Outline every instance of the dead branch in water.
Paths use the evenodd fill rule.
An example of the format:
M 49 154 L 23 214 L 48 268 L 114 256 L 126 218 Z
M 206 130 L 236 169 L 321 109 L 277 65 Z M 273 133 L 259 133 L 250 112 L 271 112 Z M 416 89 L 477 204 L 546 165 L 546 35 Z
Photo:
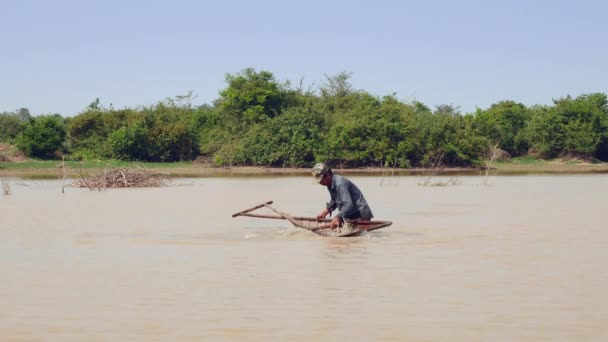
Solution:
M 79 176 L 79 180 L 72 183 L 73 186 L 83 187 L 87 187 L 90 191 L 94 191 L 93 190 L 89 184 L 86 177 L 83 175 L 82 168 L 80 168 Z
M 382 171 L 382 177 L 380 182 L 380 186 L 387 185 L 394 186 L 398 186 L 399 184 L 399 178 L 395 176 L 395 170 L 397 166 L 397 161 L 394 161 L 394 162 L 392 166 L 393 167 L 389 166 L 388 160 L 387 162 L 383 163 L 380 164 L 380 168 Z M 384 170 L 390 167 L 390 171 L 386 171 Z
M 445 152 L 441 152 L 436 154 L 432 162 L 427 175 L 423 182 L 419 183 L 419 185 L 424 186 L 434 185 L 431 182 L 432 178 L 439 174 L 443 172 L 444 168 L 443 157 Z
M 494 144 L 496 145 L 488 147 L 487 155 L 484 157 L 485 175 L 483 183 L 485 186 L 489 185 L 489 178 L 490 170 L 498 154 L 499 148 L 498 149 L 498 144 Z
M 433 180 L 434 177 L 440 175 L 444 172 L 445 166 L 443 159 L 446 152 L 441 152 L 436 154 L 432 162 L 427 175 L 424 180 L 417 185 L 424 186 L 451 186 L 458 185 L 462 184 L 462 183 L 457 176 L 451 176 L 449 180 L 445 181 L 439 180 Z
M 12 194 L 12 191 L 10 182 L 10 178 L 3 176 L 1 177 L 0 178 L 0 185 L 2 189 L 3 194 L 8 196 Z
M 62 194 L 65 193 L 65 188 L 66 174 L 65 157 L 66 156 L 62 155 L 62 162 L 61 166 L 62 172 L 62 188 L 61 190 Z
M 166 186 L 171 181 L 169 175 L 169 174 L 154 172 L 140 167 L 136 168 L 115 168 L 105 169 L 103 173 L 89 178 L 85 177 L 81 174 L 79 179 L 71 185 L 79 187 L 86 187 L 92 190 L 92 188 L 102 189 L 109 188 L 134 187 L 157 187 Z

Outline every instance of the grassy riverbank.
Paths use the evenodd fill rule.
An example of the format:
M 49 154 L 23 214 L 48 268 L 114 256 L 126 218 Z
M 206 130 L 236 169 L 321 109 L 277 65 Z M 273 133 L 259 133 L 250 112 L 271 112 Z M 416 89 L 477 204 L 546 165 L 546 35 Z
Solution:
M 76 177 L 80 174 L 92 174 L 111 167 L 141 167 L 160 172 L 168 173 L 177 177 L 203 177 L 236 176 L 308 175 L 310 171 L 308 168 L 276 168 L 254 167 L 210 167 L 190 162 L 160 163 L 127 162 L 112 160 L 75 162 L 77 161 L 63 161 L 50 160 L 28 160 L 19 162 L 0 162 L 0 175 L 18 177 L 50 178 L 62 176 L 64 166 L 67 177 Z M 492 163 L 491 173 L 495 175 L 522 174 L 546 174 L 591 173 L 608 173 L 608 164 L 599 162 L 586 162 L 578 160 L 542 160 L 531 158 L 515 158 L 510 161 Z M 361 174 L 390 175 L 416 175 L 425 174 L 439 170 L 421 168 L 403 169 L 375 168 L 359 168 L 355 169 L 336 169 L 337 172 L 354 175 Z M 481 172 L 485 173 L 485 169 L 465 168 L 445 168 L 442 173 L 451 174 L 468 174 L 475 175 Z
M 590 161 L 585 161 L 577 159 L 563 159 L 543 160 L 527 157 L 515 158 L 510 161 L 497 162 L 493 164 L 497 172 L 505 174 L 516 174 L 521 173 L 525 174 L 560 173 L 566 174 L 571 173 L 608 173 L 608 163 L 601 162 L 596 160 Z

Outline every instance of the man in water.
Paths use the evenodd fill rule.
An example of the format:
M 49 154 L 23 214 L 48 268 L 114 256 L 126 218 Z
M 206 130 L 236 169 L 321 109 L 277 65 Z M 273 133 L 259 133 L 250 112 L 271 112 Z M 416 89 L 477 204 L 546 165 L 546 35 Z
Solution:
M 331 222 L 331 228 L 341 227 L 345 220 L 370 220 L 373 215 L 363 195 L 356 185 L 345 177 L 338 175 L 334 175 L 331 169 L 325 163 L 318 163 L 313 167 L 312 172 L 315 182 L 327 187 L 331 197 L 331 201 L 326 204 L 326 208 L 317 216 L 317 219 L 322 219 L 328 216 L 337 208 L 338 212 Z

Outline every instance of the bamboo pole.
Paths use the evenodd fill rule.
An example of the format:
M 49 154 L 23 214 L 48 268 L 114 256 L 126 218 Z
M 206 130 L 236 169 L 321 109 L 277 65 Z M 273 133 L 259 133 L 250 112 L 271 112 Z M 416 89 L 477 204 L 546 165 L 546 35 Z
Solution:
M 272 199 L 271 201 L 266 202 L 255 206 L 248 209 L 243 210 L 232 215 L 233 218 L 257 209 L 261 208 L 265 206 L 273 203 Z

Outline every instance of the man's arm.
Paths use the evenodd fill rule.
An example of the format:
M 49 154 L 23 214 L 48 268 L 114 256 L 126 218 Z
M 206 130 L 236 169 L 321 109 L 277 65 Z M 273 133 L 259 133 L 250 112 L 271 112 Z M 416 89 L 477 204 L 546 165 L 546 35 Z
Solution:
M 325 218 L 329 215 L 331 214 L 331 210 L 330 210 L 327 208 L 325 208 L 324 210 L 317 215 L 317 219 L 321 219 Z
M 336 209 L 337 205 L 335 195 L 328 187 L 328 190 L 330 194 L 330 201 L 326 203 L 326 207 L 322 212 L 317 215 L 317 219 L 320 219 L 325 218 L 329 215 Z

